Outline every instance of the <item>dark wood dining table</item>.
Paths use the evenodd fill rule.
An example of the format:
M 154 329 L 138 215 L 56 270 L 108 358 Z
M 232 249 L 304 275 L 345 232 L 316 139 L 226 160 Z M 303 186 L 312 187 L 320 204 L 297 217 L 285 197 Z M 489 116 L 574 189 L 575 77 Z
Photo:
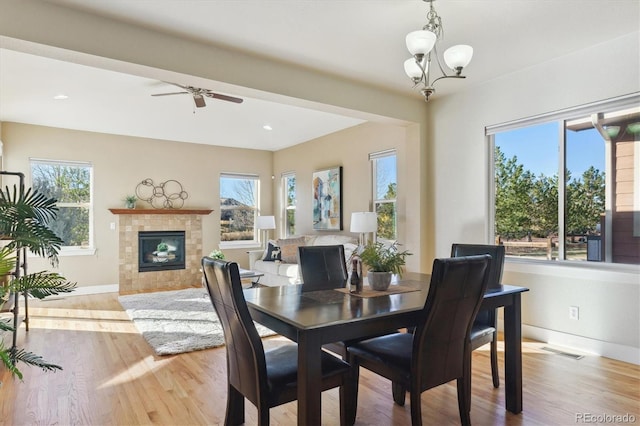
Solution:
M 360 297 L 337 290 L 302 292 L 302 285 L 251 288 L 243 291 L 253 320 L 296 342 L 298 347 L 298 425 L 319 425 L 321 421 L 320 357 L 323 344 L 378 335 L 382 332 L 413 326 L 417 323 L 419 314 L 425 303 L 430 283 L 430 274 L 405 273 L 400 281 L 391 285 L 389 292 L 375 297 Z M 485 294 L 482 308 L 504 308 L 505 405 L 508 411 L 519 414 L 522 410 L 521 300 L 521 295 L 527 288 L 503 284 L 502 290 Z M 398 285 L 405 290 L 410 287 L 418 290 L 393 293 L 393 285 Z

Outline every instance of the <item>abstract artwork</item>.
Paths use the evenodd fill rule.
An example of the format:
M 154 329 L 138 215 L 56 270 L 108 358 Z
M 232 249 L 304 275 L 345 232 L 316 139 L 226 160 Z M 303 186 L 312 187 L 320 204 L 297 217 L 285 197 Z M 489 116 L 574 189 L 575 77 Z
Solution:
M 342 230 L 342 200 L 341 196 L 342 184 L 341 176 L 342 172 L 342 167 L 336 167 L 328 169 L 314 172 L 312 180 L 312 196 L 313 204 L 312 208 L 313 214 L 313 230 Z

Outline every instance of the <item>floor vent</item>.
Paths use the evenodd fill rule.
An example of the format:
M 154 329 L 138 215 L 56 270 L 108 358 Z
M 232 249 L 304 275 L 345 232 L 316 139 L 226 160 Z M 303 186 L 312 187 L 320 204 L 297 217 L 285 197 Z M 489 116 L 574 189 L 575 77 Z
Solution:
M 582 359 L 584 356 L 563 351 L 545 346 L 540 349 L 556 354 L 578 360 Z

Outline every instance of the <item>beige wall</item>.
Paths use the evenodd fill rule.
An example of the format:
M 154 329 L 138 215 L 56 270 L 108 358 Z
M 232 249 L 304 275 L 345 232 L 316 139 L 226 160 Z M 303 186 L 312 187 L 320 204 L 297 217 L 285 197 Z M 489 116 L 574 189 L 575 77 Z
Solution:
M 296 230 L 297 234 L 312 234 L 312 209 L 311 178 L 314 171 L 342 165 L 343 181 L 342 204 L 344 233 L 349 233 L 351 213 L 355 211 L 372 211 L 371 168 L 368 157 L 370 153 L 391 149 L 397 149 L 398 177 L 398 241 L 416 255 L 408 258 L 407 269 L 414 271 L 420 270 L 421 248 L 420 242 L 408 229 L 415 230 L 420 226 L 419 215 L 407 214 L 408 206 L 413 206 L 419 197 L 414 196 L 420 191 L 421 186 L 420 181 L 416 181 L 411 170 L 420 170 L 420 157 L 414 154 L 416 146 L 420 145 L 411 126 L 403 126 L 374 123 L 366 123 L 346 130 L 325 136 L 275 153 L 274 158 L 275 191 L 274 196 L 277 201 L 282 193 L 281 173 L 295 172 L 297 189 Z M 282 223 L 282 211 L 276 211 L 278 223 Z
M 118 217 L 109 212 L 108 208 L 124 208 L 124 195 L 135 193 L 136 184 L 149 177 L 158 183 L 171 179 L 178 180 L 189 195 L 183 208 L 215 209 L 213 213 L 203 218 L 203 250 L 205 254 L 218 247 L 219 239 L 219 172 L 238 172 L 253 173 L 260 176 L 262 209 L 272 212 L 272 153 L 267 151 L 238 149 L 94 133 L 4 122 L 0 138 L 4 141 L 5 170 L 23 172 L 27 177 L 27 184 L 30 185 L 29 158 L 92 162 L 93 167 L 94 223 L 94 242 L 97 249 L 95 256 L 70 256 L 60 258 L 59 273 L 82 286 L 118 284 L 118 231 L 109 229 L 111 223 L 118 223 Z M 247 256 L 244 250 L 225 250 L 229 258 L 247 267 Z M 30 270 L 50 268 L 49 264 L 37 258 L 30 261 Z M 149 207 L 147 203 L 141 202 L 138 208 Z
M 489 189 L 488 146 L 484 136 L 484 127 L 640 91 L 639 35 L 634 33 L 555 60 L 499 78 L 459 95 L 434 99 L 430 106 L 431 151 L 429 167 L 433 172 L 435 215 L 435 240 L 436 256 L 447 256 L 452 242 L 487 242 Z M 640 276 L 638 268 L 600 268 L 596 265 L 569 266 L 513 263 L 507 260 L 503 282 L 527 286 L 531 291 L 523 296 L 524 303 L 523 318 L 530 336 L 555 339 L 561 344 L 581 347 L 611 356 L 640 363 L 640 318 L 638 308 L 640 297 Z M 580 320 L 568 320 L 568 306 L 580 306 Z

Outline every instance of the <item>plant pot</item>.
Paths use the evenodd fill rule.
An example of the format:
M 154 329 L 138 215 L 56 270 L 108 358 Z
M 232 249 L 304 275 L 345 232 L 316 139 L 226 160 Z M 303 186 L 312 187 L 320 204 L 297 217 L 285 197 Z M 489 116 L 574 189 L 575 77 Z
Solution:
M 127 209 L 135 209 L 136 207 L 136 202 L 134 201 L 127 201 L 125 204 Z
M 382 272 L 368 271 L 367 277 L 368 277 L 369 286 L 374 290 L 383 291 L 387 290 L 391 282 L 393 274 L 390 272 Z

